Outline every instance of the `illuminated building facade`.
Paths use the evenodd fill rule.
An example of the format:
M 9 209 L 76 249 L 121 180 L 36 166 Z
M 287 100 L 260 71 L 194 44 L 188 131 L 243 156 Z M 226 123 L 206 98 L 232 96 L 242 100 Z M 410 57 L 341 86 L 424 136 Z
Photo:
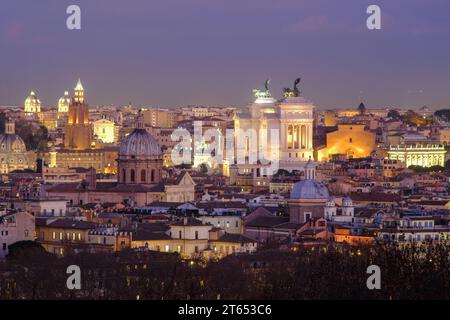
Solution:
M 68 116 L 68 121 L 64 130 L 64 144 L 65 148 L 75 150 L 83 150 L 91 148 L 92 138 L 92 128 L 89 122 L 89 110 L 87 105 L 84 100 L 84 89 L 79 79 L 75 91 L 75 96 L 69 105 Z
M 361 124 L 339 124 L 337 130 L 326 134 L 326 146 L 318 150 L 317 161 L 324 161 L 331 160 L 332 155 L 339 154 L 346 155 L 347 158 L 362 158 L 370 156 L 376 145 L 376 137 L 375 133 L 365 130 L 365 126 Z
M 57 129 L 58 125 L 58 114 L 57 112 L 53 110 L 49 110 L 49 111 L 40 112 L 38 115 L 39 120 L 48 130 L 52 131 Z
M 116 161 L 118 153 L 117 151 L 117 147 L 111 147 L 111 148 L 76 150 L 58 150 L 58 152 L 54 151 L 50 152 L 47 160 L 50 168 L 94 168 L 98 173 L 113 174 L 117 173 L 117 165 Z
M 100 119 L 93 122 L 93 128 L 94 136 L 95 136 L 104 143 L 114 143 L 118 142 L 119 134 L 118 126 L 112 121 L 102 118 L 104 119 Z
M 324 123 L 325 127 L 332 127 L 336 126 L 336 118 L 335 111 L 331 110 L 326 110 L 324 116 Z
M 34 91 L 31 91 L 29 96 L 26 99 L 24 105 L 24 111 L 26 114 L 30 114 L 37 113 L 41 112 L 41 103 L 39 99 Z
M 439 166 L 445 166 L 445 159 L 446 151 L 444 145 L 433 145 L 417 144 L 415 145 L 406 145 L 390 146 L 390 147 L 387 153 L 390 160 L 397 160 L 401 161 L 405 163 L 407 167 L 412 166 L 420 166 L 424 167 Z
M 249 108 L 249 113 L 240 113 L 235 116 L 236 143 L 235 144 L 237 153 L 244 153 L 245 157 L 251 157 L 251 153 L 254 152 L 253 146 L 258 146 L 258 151 L 264 143 L 260 139 L 260 133 L 266 131 L 268 136 L 266 141 L 267 145 L 266 153 L 272 155 L 277 154 L 279 157 L 279 168 L 290 171 L 295 170 L 303 170 L 305 163 L 313 157 L 313 117 L 314 105 L 302 96 L 296 87 L 291 91 L 285 92 L 283 100 L 277 101 L 270 95 L 267 87 L 268 83 L 266 83 L 266 91 L 254 90 L 256 100 Z M 272 130 L 277 131 L 279 136 L 276 142 L 270 139 Z M 252 139 L 247 133 L 252 129 L 256 131 L 256 141 L 252 141 Z M 243 137 L 240 137 L 238 133 L 241 128 Z
M 175 114 L 172 112 L 168 110 L 156 109 L 146 109 L 141 111 L 144 118 L 144 124 L 152 127 L 169 128 L 173 127 L 175 123 Z

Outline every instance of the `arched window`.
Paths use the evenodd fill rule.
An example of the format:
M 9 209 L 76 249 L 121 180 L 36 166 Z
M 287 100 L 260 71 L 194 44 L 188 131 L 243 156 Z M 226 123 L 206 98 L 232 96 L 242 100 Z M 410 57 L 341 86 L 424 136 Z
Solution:
M 130 180 L 133 184 L 135 181 L 135 171 L 133 168 L 130 173 L 131 173 L 130 176 L 131 174 Z
M 151 171 L 151 182 L 154 182 L 155 178 L 155 171 L 153 168 Z
M 126 181 L 126 169 L 123 169 L 122 172 L 122 182 L 125 183 Z
M 146 170 L 142 169 L 144 170 L 141 170 L 141 182 L 146 182 Z

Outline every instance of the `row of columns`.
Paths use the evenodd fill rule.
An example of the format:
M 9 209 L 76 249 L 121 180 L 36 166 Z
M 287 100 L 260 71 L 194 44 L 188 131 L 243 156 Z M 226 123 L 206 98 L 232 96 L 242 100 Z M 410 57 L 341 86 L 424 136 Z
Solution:
M 298 124 L 300 125 L 286 125 L 286 145 L 287 149 L 308 149 L 312 147 L 312 131 L 310 125 L 304 125 Z

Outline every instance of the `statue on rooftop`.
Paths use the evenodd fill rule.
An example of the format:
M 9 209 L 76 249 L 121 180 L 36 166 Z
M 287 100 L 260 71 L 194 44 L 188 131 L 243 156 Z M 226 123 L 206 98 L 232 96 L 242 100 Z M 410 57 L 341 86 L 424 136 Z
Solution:
M 285 98 L 290 97 L 299 97 L 301 93 L 301 92 L 298 87 L 301 81 L 301 78 L 297 78 L 294 83 L 294 85 L 293 89 L 289 88 L 284 88 L 283 91 Z
M 257 99 L 260 98 L 270 98 L 271 96 L 269 89 L 270 79 L 267 79 L 264 84 L 265 90 L 254 89 L 253 91 L 254 95 Z

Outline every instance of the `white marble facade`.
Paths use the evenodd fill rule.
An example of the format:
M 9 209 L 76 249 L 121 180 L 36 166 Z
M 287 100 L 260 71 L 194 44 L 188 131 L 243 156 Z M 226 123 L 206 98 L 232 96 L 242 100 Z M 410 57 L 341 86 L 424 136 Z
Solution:
M 261 152 L 265 145 L 260 137 L 261 131 L 267 130 L 268 136 L 267 144 L 268 154 L 277 154 L 279 161 L 279 168 L 290 171 L 295 170 L 303 170 L 305 165 L 308 160 L 313 160 L 313 117 L 314 105 L 302 96 L 287 96 L 278 101 L 273 98 L 268 91 L 262 92 L 255 90 L 256 99 L 249 107 L 247 112 L 242 112 L 235 115 L 236 144 L 236 155 L 239 151 L 245 153 L 247 158 L 250 156 L 252 148 L 256 144 Z M 256 143 L 252 141 L 250 135 L 246 135 L 249 129 L 253 129 L 257 132 L 256 139 Z M 271 130 L 274 129 L 278 131 L 278 137 L 277 141 L 271 140 Z M 242 130 L 241 137 L 239 137 L 239 129 Z

